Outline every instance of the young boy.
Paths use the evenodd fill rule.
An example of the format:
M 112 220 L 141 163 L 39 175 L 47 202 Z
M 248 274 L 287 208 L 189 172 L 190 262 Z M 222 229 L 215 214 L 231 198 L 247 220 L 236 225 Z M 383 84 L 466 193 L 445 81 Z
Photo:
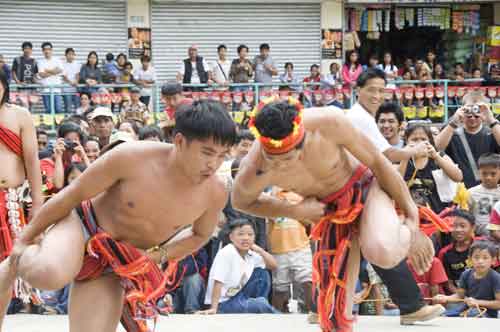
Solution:
M 458 209 L 451 212 L 450 215 L 454 217 L 451 234 L 452 236 L 452 243 L 440 250 L 438 257 L 442 262 L 449 280 L 447 287 L 447 291 L 450 293 L 456 293 L 456 287 L 461 275 L 467 268 L 471 267 L 468 258 L 469 249 L 474 240 L 474 229 L 475 223 L 474 216 L 468 212 L 463 210 Z
M 500 188 L 498 184 L 500 180 L 500 154 L 487 153 L 480 156 L 478 161 L 478 165 L 481 184 L 469 189 L 470 197 L 470 206 L 476 220 L 476 226 L 475 231 L 477 236 L 488 236 L 487 226 L 490 218 L 490 213 L 494 204 L 500 200 Z
M 491 268 L 496 252 L 495 248 L 487 241 L 477 241 L 471 246 L 469 256 L 472 262 L 473 268 L 467 270 L 461 275 L 456 293 L 450 296 L 438 295 L 433 299 L 440 303 L 453 302 L 457 300 L 464 300 L 464 304 L 446 312 L 446 315 L 450 317 L 467 315 L 469 317 L 479 315 L 477 308 L 483 308 L 487 309 L 485 316 L 491 318 L 498 318 L 498 310 L 500 310 L 500 274 L 496 272 Z
M 269 274 L 265 269 L 276 270 L 277 264 L 274 257 L 255 244 L 255 233 L 252 221 L 245 219 L 236 219 L 229 224 L 230 232 L 229 237 L 231 242 L 218 252 L 210 271 L 205 303 L 211 308 L 200 313 L 205 314 L 228 313 L 278 313 L 267 300 L 271 289 L 271 283 Z

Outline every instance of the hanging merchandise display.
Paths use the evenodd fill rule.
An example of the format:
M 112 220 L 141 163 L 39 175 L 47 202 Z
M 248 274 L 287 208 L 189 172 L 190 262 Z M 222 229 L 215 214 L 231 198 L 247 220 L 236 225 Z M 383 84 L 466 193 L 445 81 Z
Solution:
M 474 36 L 477 35 L 480 29 L 480 15 L 479 11 L 480 7 L 477 5 L 469 5 L 465 6 L 453 6 L 452 23 L 452 30 L 458 33 L 465 33 L 470 34 Z

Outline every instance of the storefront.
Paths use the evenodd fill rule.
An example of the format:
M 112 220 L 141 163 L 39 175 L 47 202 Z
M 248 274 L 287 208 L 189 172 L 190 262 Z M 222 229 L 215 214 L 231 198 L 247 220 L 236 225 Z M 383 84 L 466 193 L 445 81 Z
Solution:
M 7 63 L 11 64 L 13 59 L 22 54 L 21 45 L 23 41 L 32 41 L 34 57 L 41 57 L 41 44 L 46 41 L 54 43 L 54 56 L 63 56 L 66 48 L 71 47 L 75 49 L 79 61 L 85 61 L 89 51 L 96 51 L 103 60 L 106 52 L 118 53 L 127 51 L 127 0 L 89 1 L 85 0 L 72 2 L 56 0 L 43 0 L 39 1 L 19 0 L 14 1 L 6 0 L 0 0 L 0 5 L 2 16 L 0 20 L 0 42 L 1 48 L 0 53 L 6 57 Z
M 296 74 L 301 77 L 308 76 L 311 64 L 320 64 L 320 30 L 321 8 L 320 2 L 293 3 L 285 2 L 260 2 L 248 1 L 244 3 L 236 1 L 194 3 L 189 1 L 168 1 L 154 0 L 151 7 L 153 58 L 159 80 L 174 79 L 183 59 L 187 58 L 188 47 L 193 44 L 197 44 L 200 55 L 209 60 L 215 60 L 217 56 L 217 45 L 224 44 L 228 47 L 228 59 L 237 58 L 237 45 L 244 44 L 249 47 L 251 58 L 259 53 L 258 47 L 262 43 L 268 43 L 271 48 L 271 54 L 281 74 L 284 70 L 284 64 L 289 61 L 294 64 Z
M 360 40 L 359 52 L 363 63 L 367 63 L 370 56 L 376 54 L 381 61 L 385 52 L 391 52 L 396 65 L 401 65 L 407 56 L 413 59 L 424 58 L 429 50 L 435 51 L 438 62 L 443 64 L 448 72 L 452 70 L 453 64 L 461 62 L 469 69 L 478 66 L 480 55 L 486 54 L 488 50 L 487 36 L 489 27 L 494 24 L 494 18 L 493 1 L 453 1 L 434 1 L 430 3 L 426 1 L 374 1 L 350 0 L 345 2 L 344 13 L 344 30 L 346 34 L 355 32 Z

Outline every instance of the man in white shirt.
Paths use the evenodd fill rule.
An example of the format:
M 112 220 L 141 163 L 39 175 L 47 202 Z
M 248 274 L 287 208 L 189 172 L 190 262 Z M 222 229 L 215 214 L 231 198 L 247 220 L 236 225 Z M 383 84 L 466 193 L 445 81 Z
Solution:
M 156 76 L 155 69 L 151 65 L 151 59 L 148 55 L 141 56 L 141 61 L 142 67 L 136 70 L 134 77 L 137 83 L 142 87 L 140 101 L 147 106 L 149 106 L 150 101 L 152 94 L 152 87 L 156 80 Z M 152 109 L 151 107 L 148 108 Z
M 66 113 L 71 113 L 79 107 L 79 99 L 76 87 L 79 81 L 79 73 L 81 68 L 81 64 L 75 61 L 76 54 L 74 48 L 67 48 L 65 52 L 65 56 L 66 60 L 63 64 L 63 77 L 64 83 L 72 86 L 63 89 L 63 94 L 65 110 Z
M 398 148 L 391 146 L 379 130 L 375 118 L 376 112 L 384 101 L 384 93 L 386 86 L 386 77 L 384 72 L 379 69 L 369 68 L 360 75 L 357 81 L 358 93 L 358 102 L 346 113 L 354 127 L 362 131 L 383 154 L 392 162 L 398 162 L 415 156 L 426 155 L 427 151 L 423 143 L 414 147 Z M 429 306 L 424 303 L 419 289 L 409 269 L 406 259 L 392 269 L 384 269 L 372 264 L 375 270 L 387 287 L 391 298 L 399 307 L 401 314 L 401 325 L 408 325 L 418 321 L 425 321 L 438 317 L 442 312 L 442 308 L 438 306 Z
M 404 141 L 401 136 L 401 131 L 404 120 L 405 119 L 404 114 L 399 105 L 393 102 L 386 102 L 380 106 L 376 113 L 375 118 L 377 124 L 380 131 L 384 137 L 389 143 L 392 147 L 399 148 L 404 148 Z
M 62 62 L 58 59 L 52 56 L 53 50 L 52 52 L 53 47 L 50 42 L 44 42 L 41 47 L 44 55 L 44 58 L 38 61 L 38 73 L 36 76 L 38 83 L 44 86 L 55 85 L 59 85 L 63 83 L 61 77 L 64 69 Z M 44 105 L 46 112 L 50 113 L 53 106 L 55 113 L 62 113 L 62 105 L 61 88 L 55 88 L 51 89 L 47 88 L 42 90 L 42 96 Z M 54 105 L 51 105 L 51 92 L 54 96 Z
M 250 220 L 241 218 L 233 220 L 229 226 L 230 232 L 229 236 L 231 243 L 222 248 L 217 254 L 211 268 L 209 278 L 205 300 L 205 304 L 210 305 L 210 309 L 200 312 L 205 314 L 226 313 L 278 313 L 267 300 L 271 287 L 270 275 L 265 269 L 276 269 L 277 265 L 275 258 L 254 243 L 255 237 L 254 226 Z
M 229 78 L 231 62 L 226 59 L 227 49 L 225 45 L 222 44 L 218 46 L 217 51 L 218 55 L 218 59 L 214 61 L 211 65 L 211 76 L 212 80 L 209 83 L 213 82 L 220 86 L 226 86 L 230 84 Z M 228 88 L 221 88 L 221 90 L 225 90 Z

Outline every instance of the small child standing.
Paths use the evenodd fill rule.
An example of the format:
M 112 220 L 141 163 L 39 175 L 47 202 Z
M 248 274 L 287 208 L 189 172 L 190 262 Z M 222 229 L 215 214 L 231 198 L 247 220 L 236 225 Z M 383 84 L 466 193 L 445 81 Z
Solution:
M 500 180 L 500 154 L 486 153 L 479 158 L 478 163 L 479 173 L 481 184 L 469 189 L 470 197 L 470 202 L 471 212 L 475 215 L 476 225 L 475 231 L 478 236 L 488 236 L 487 226 L 489 222 L 491 210 L 495 203 L 500 200 L 500 188 L 498 184 Z
M 478 308 L 486 308 L 485 316 L 491 318 L 498 318 L 498 310 L 500 310 L 500 274 L 495 271 L 491 268 L 496 254 L 496 249 L 487 241 L 476 241 L 471 247 L 469 255 L 472 262 L 473 268 L 465 271 L 461 276 L 456 293 L 450 296 L 438 295 L 434 297 L 434 301 L 440 303 L 455 302 L 463 300 L 464 304 L 446 312 L 445 315 L 451 317 L 465 316 L 470 317 L 479 315 Z

